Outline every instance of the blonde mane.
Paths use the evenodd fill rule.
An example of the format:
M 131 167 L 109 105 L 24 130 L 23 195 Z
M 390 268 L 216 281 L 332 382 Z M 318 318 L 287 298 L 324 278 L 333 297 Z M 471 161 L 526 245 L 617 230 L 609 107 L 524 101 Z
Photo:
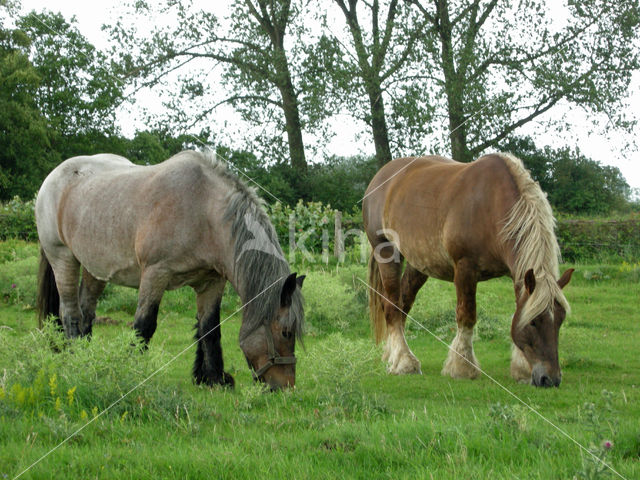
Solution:
M 538 183 L 533 180 L 520 159 L 508 153 L 500 154 L 514 180 L 520 193 L 520 197 L 507 214 L 500 234 L 502 241 L 513 241 L 515 261 L 513 275 L 518 295 L 523 287 L 525 273 L 532 268 L 536 279 L 536 286 L 533 293 L 527 302 L 521 316 L 519 325 L 524 326 L 548 308 L 553 315 L 553 302 L 558 301 L 569 313 L 569 305 L 558 284 L 560 251 L 554 231 L 555 219 L 545 194 L 541 189 Z

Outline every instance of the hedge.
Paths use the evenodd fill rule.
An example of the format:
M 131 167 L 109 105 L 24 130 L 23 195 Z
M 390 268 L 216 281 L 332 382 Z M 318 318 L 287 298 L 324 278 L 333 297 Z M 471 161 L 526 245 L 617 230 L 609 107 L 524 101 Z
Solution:
M 15 197 L 7 203 L 0 203 L 0 240 L 5 240 L 10 238 L 34 241 L 38 239 L 35 223 L 34 210 L 35 200 L 23 201 L 18 197 Z
M 640 219 L 637 215 L 624 219 L 559 219 L 557 225 L 557 235 L 563 259 L 567 261 L 582 261 L 592 259 L 604 260 L 613 258 L 630 261 L 637 261 L 640 256 Z M 268 205 L 267 209 L 283 247 L 289 246 L 290 240 L 289 224 L 292 218 L 295 226 L 294 236 L 296 241 L 303 237 L 306 249 L 317 253 L 321 253 L 323 233 L 328 237 L 328 251 L 333 252 L 335 210 L 319 202 L 299 202 L 294 208 L 278 203 Z M 16 197 L 10 201 L 0 205 L 0 240 L 14 238 L 32 241 L 38 240 L 34 217 L 34 200 L 25 202 Z M 343 231 L 362 228 L 362 218 L 361 211 L 343 212 L 342 221 Z M 353 236 L 347 242 L 353 242 Z
M 608 220 L 604 219 L 592 220 L 586 220 L 564 219 L 557 222 L 557 236 L 561 249 L 564 261 L 574 261 L 582 259 L 604 259 L 611 257 L 637 261 L 640 256 L 640 219 L 634 218 L 620 220 Z

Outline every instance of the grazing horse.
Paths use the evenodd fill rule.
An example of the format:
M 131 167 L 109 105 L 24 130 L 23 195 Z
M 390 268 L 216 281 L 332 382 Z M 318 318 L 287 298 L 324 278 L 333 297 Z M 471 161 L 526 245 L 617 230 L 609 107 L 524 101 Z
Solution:
M 479 374 L 479 365 L 473 351 L 472 340 L 476 316 L 476 287 L 478 282 L 505 275 L 512 276 L 517 307 L 510 327 L 513 343 L 511 375 L 519 381 L 528 381 L 537 386 L 559 386 L 561 376 L 558 355 L 558 333 L 569 307 L 561 290 L 570 280 L 573 270 L 569 269 L 558 279 L 559 248 L 554 233 L 555 220 L 545 195 L 532 179 L 520 160 L 509 154 L 491 154 L 467 164 L 436 156 L 401 158 L 386 164 L 372 180 L 366 192 L 363 204 L 363 219 L 367 235 L 373 249 L 369 264 L 370 314 L 377 341 L 387 339 L 383 357 L 389 364 L 389 372 L 394 374 L 421 373 L 420 363 L 408 347 L 404 334 L 405 320 L 418 292 L 429 276 L 455 283 L 457 298 L 456 316 L 458 329 L 441 374 L 457 378 L 476 378 Z
M 255 377 L 275 388 L 295 385 L 295 340 L 302 335 L 303 310 L 300 290 L 304 277 L 290 272 L 272 226 L 256 194 L 227 170 L 224 164 L 201 153 L 186 150 L 157 165 L 139 166 L 122 157 L 108 154 L 74 157 L 63 162 L 48 175 L 38 193 L 35 210 L 41 253 L 39 300 L 40 318 L 58 314 L 66 336 L 71 338 L 91 334 L 97 301 L 107 282 L 140 289 L 133 327 L 146 345 L 156 330 L 158 310 L 164 291 L 188 285 L 196 292 L 197 316 L 197 349 L 193 375 L 196 383 L 234 385 L 233 377 L 224 370 L 220 338 L 220 305 L 226 282 L 231 282 L 244 304 L 239 344 Z

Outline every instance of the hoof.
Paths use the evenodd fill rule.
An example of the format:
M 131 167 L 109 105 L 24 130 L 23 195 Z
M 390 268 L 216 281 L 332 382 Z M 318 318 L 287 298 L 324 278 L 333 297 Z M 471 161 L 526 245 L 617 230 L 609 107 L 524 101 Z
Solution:
M 223 372 L 222 382 L 221 385 L 225 387 L 232 388 L 236 387 L 235 386 L 235 381 L 232 375 L 226 372 Z
M 453 378 L 477 379 L 480 375 L 479 364 L 473 353 L 471 358 L 466 357 L 461 357 L 451 350 L 441 372 L 442 376 L 449 376 Z
M 384 362 L 389 362 L 390 360 L 390 353 L 388 345 L 385 345 L 381 359 Z
M 421 363 L 413 354 L 409 354 L 399 357 L 393 364 L 389 366 L 388 373 L 396 375 L 415 374 L 422 374 L 421 369 Z
M 218 385 L 229 388 L 234 388 L 235 382 L 234 377 L 225 371 L 221 376 L 217 375 L 198 375 L 194 376 L 195 383 L 199 385 L 204 384 L 211 387 Z

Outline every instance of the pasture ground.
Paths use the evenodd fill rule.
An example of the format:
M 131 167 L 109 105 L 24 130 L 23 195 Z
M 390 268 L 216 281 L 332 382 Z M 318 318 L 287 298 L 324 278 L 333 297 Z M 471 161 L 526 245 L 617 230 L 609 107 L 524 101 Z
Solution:
M 35 244 L 7 240 L 0 244 L 0 478 L 14 478 L 86 424 L 85 428 L 24 473 L 19 478 L 308 478 L 517 479 L 640 478 L 640 312 L 640 264 L 579 265 L 566 294 L 574 310 L 561 330 L 560 353 L 563 377 L 561 388 L 543 390 L 516 383 L 509 376 L 510 343 L 508 333 L 514 302 L 510 279 L 499 279 L 481 284 L 478 291 L 479 319 L 475 350 L 483 369 L 505 388 L 484 377 L 474 381 L 451 380 L 439 374 L 448 349 L 416 323 L 408 322 L 408 343 L 422 363 L 423 376 L 388 376 L 368 330 L 366 288 L 358 279 L 366 279 L 366 265 L 337 266 L 299 265 L 295 269 L 308 275 L 304 288 L 308 328 L 304 348 L 298 348 L 297 389 L 268 395 L 253 383 L 237 341 L 241 316 L 237 313 L 222 325 L 226 369 L 236 377 L 235 391 L 194 386 L 190 374 L 194 347 L 170 361 L 192 343 L 195 313 L 194 296 L 189 288 L 167 293 L 161 306 L 158 329 L 145 355 L 129 347 L 136 291 L 108 286 L 97 313 L 110 319 L 94 327 L 93 341 L 77 341 L 55 354 L 55 346 L 63 340 L 51 329 L 37 331 L 33 303 L 38 250 Z M 455 298 L 453 284 L 429 280 L 419 295 L 411 315 L 433 333 L 450 342 L 455 330 Z M 239 307 L 238 297 L 230 289 L 223 303 L 223 320 Z M 610 465 L 620 476 L 603 467 L 576 444 L 584 446 Z M 105 412 L 110 405 L 156 371 L 155 375 Z M 515 396 L 536 410 L 535 414 Z

